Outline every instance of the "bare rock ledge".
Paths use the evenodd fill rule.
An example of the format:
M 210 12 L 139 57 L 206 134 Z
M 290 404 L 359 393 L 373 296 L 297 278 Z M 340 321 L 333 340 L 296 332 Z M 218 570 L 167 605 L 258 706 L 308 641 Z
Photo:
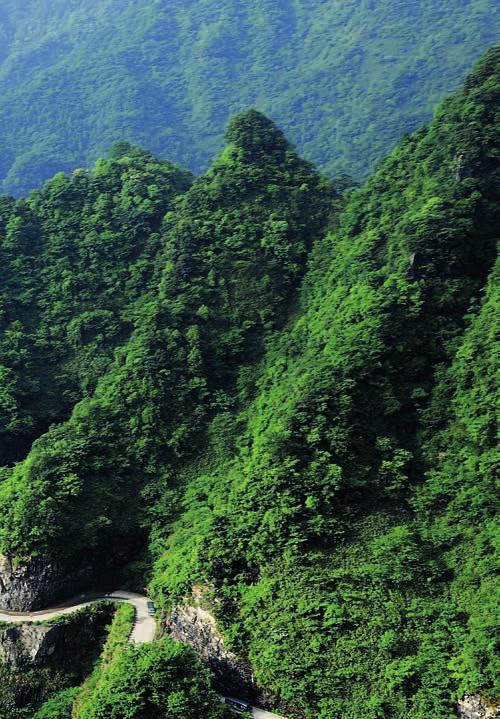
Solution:
M 27 612 L 48 607 L 56 599 L 79 589 L 89 579 L 89 569 L 74 571 L 69 570 L 58 561 L 48 556 L 40 556 L 21 562 L 15 562 L 8 557 L 0 555 L 0 608 L 13 611 Z
M 500 719 L 500 707 L 488 704 L 482 697 L 475 695 L 467 695 L 458 703 L 458 716 L 462 719 Z

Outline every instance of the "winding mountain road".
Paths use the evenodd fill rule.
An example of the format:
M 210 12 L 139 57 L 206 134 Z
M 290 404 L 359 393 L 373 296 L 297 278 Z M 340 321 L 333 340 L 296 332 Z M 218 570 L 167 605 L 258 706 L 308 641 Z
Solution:
M 156 632 L 156 623 L 154 617 L 148 614 L 147 598 L 138 594 L 126 591 L 117 591 L 108 594 L 100 595 L 88 595 L 84 594 L 54 608 L 39 611 L 24 613 L 0 610 L 0 622 L 11 623 L 29 623 L 46 621 L 62 615 L 74 613 L 98 601 L 122 601 L 131 603 L 135 610 L 135 617 L 130 639 L 133 643 L 140 644 L 150 642 L 154 640 Z
M 59 616 L 74 613 L 98 601 L 120 601 L 132 603 L 135 610 L 135 616 L 133 628 L 130 637 L 130 641 L 136 644 L 152 642 L 156 636 L 156 622 L 154 617 L 149 614 L 147 602 L 148 598 L 139 594 L 122 590 L 102 595 L 90 594 L 83 594 L 61 605 L 48 609 L 25 613 L 0 610 L 0 622 L 9 623 L 31 623 L 47 621 Z M 254 707 L 251 712 L 254 719 L 285 719 L 279 715 Z

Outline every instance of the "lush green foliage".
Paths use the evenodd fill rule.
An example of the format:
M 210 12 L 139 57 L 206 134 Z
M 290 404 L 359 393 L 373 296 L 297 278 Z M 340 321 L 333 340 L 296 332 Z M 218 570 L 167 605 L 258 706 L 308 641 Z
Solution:
M 229 123 L 226 149 L 208 172 L 168 207 L 145 275 L 148 279 L 125 312 L 134 329 L 122 335 L 112 361 L 107 346 L 101 372 L 89 371 L 91 388 L 68 418 L 37 439 L 24 461 L 4 471 L 0 491 L 1 550 L 21 557 L 43 552 L 75 563 L 75 552 L 106 547 L 111 552 L 138 527 L 149 530 L 155 563 L 152 588 L 161 607 L 186 597 L 193 582 L 209 585 L 228 645 L 251 660 L 258 681 L 288 705 L 288 713 L 313 719 L 451 719 L 458 696 L 479 692 L 492 699 L 499 693 L 494 684 L 493 484 L 495 355 L 494 324 L 498 288 L 493 273 L 498 215 L 498 49 L 483 58 L 462 89 L 442 104 L 430 126 L 405 139 L 362 187 L 342 199 L 312 167 L 299 159 L 273 124 L 252 110 Z M 165 642 L 146 648 L 118 647 L 88 686 L 88 703 L 82 694 L 81 718 L 157 716 L 161 696 L 174 717 L 220 711 L 206 701 L 206 680 L 189 652 Z M 18 207 L 5 200 L 5 226 Z M 5 334 L 6 348 L 16 341 Z
M 146 291 L 134 308 L 136 328 L 129 343 L 118 353 L 114 366 L 98 383 L 94 395 L 79 402 L 67 423 L 54 426 L 35 443 L 27 459 L 5 474 L 0 501 L 7 511 L 0 529 L 2 550 L 19 554 L 52 549 L 72 554 L 130 533 L 142 519 L 137 496 L 149 476 L 163 485 L 170 469 L 187 456 L 192 457 L 194 445 L 202 448 L 204 429 L 215 412 L 224 414 L 250 390 L 249 365 L 263 353 L 265 340 L 283 323 L 291 293 L 303 273 L 308 250 L 327 220 L 332 198 L 331 187 L 290 149 L 281 132 L 259 113 L 251 111 L 231 122 L 227 135 L 230 144 L 212 170 L 197 180 L 163 220 L 163 249 L 159 255 L 159 292 L 153 297 Z M 149 485 L 147 508 L 151 506 L 155 488 Z
M 494 139 L 497 130 L 498 86 L 495 75 L 497 54 L 491 53 L 461 91 L 443 105 L 431 126 L 405 141 L 346 205 L 339 228 L 314 248 L 297 319 L 269 349 L 256 398 L 239 422 L 247 422 L 235 453 L 207 461 L 206 472 L 189 481 L 184 514 L 172 531 L 154 537 L 158 561 L 155 584 L 159 600 L 183 597 L 192 581 L 210 583 L 223 601 L 220 615 L 235 649 L 249 654 L 259 680 L 308 717 L 445 719 L 452 716 L 457 694 L 480 690 L 495 696 L 492 640 L 494 623 L 491 540 L 493 424 L 492 395 L 494 372 L 492 355 L 475 347 L 475 341 L 492 342 L 493 312 L 489 303 L 481 310 L 481 292 L 494 259 L 498 201 L 497 150 Z M 452 396 L 463 419 L 450 418 L 448 408 Z M 490 334 L 482 338 L 472 329 L 461 335 L 471 321 Z M 444 427 L 440 445 L 432 449 L 438 427 Z M 463 447 L 464 423 L 472 437 Z M 459 378 L 467 370 L 479 384 L 470 390 L 471 375 Z M 476 369 L 470 369 L 474 357 L 482 357 Z M 457 438 L 450 448 L 450 432 Z
M 0 176 L 5 191 L 18 195 L 50 178 L 57 170 L 90 165 L 117 140 L 126 139 L 196 170 L 204 168 L 219 149 L 227 117 L 254 105 L 280 123 L 306 156 L 333 174 L 364 175 L 403 135 L 429 119 L 436 103 L 459 83 L 478 56 L 499 37 L 495 31 L 496 5 L 495 0 L 459 0 L 412 2 L 397 0 L 363 0 L 355 3 L 332 0 L 259 0 L 248 4 L 231 0 L 139 0 L 129 4 L 119 0 L 24 0 L 3 0 L 0 14 Z
M 479 311 L 474 315 L 455 356 L 453 364 L 443 377 L 435 393 L 434 403 L 429 412 L 432 418 L 428 425 L 429 441 L 425 444 L 429 468 L 425 484 L 417 491 L 415 501 L 423 538 L 440 552 L 445 550 L 443 561 L 451 577 L 450 594 L 467 627 L 453 660 L 453 670 L 460 679 L 462 692 L 468 691 L 471 683 L 493 699 L 500 696 L 498 656 L 495 635 L 498 607 L 497 559 L 498 521 L 496 514 L 498 454 L 497 450 L 498 320 L 499 315 L 498 266 L 492 273 Z M 449 421 L 434 437 L 429 434 L 437 429 L 438 419 L 449 413 Z
M 170 164 L 157 162 L 150 154 L 122 144 L 115 147 L 109 160 L 100 160 L 92 172 L 77 171 L 70 177 L 59 174 L 28 199 L 14 203 L 5 197 L 0 200 L 0 259 L 2 270 L 0 297 L 0 462 L 4 464 L 23 455 L 33 440 L 53 423 L 66 418 L 77 400 L 93 393 L 98 379 L 110 364 L 114 348 L 128 336 L 135 316 L 135 304 L 150 288 L 160 244 L 159 226 L 175 195 L 187 189 L 191 177 Z
M 44 703 L 34 716 L 33 719 L 70 719 L 74 699 L 78 693 L 78 687 L 74 687 L 57 693 L 53 698 Z
M 165 639 L 152 645 L 137 647 L 128 643 L 134 611 L 131 605 L 122 605 L 116 612 L 103 653 L 93 672 L 80 688 L 64 690 L 45 703 L 36 713 L 34 719 L 187 719 L 221 719 L 224 713 L 220 700 L 210 687 L 210 680 L 207 672 L 198 661 L 191 650 Z
M 209 673 L 196 658 L 193 651 L 186 647 L 165 638 L 156 643 L 137 647 L 131 645 L 115 654 L 112 660 L 105 665 L 93 691 L 80 702 L 78 698 L 73 716 L 79 719 L 185 719 L 220 719 L 223 715 L 223 708 L 217 695 L 209 689 Z

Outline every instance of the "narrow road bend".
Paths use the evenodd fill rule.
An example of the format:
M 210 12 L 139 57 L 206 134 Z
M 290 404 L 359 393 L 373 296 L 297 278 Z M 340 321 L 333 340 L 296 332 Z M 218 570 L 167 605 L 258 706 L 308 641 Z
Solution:
M 154 617 L 148 614 L 147 597 L 127 591 L 117 591 L 102 595 L 89 595 L 83 594 L 62 605 L 49 609 L 39 611 L 23 613 L 0 610 L 0 622 L 11 623 L 29 623 L 46 621 L 62 615 L 74 613 L 98 601 L 122 601 L 131 603 L 135 610 L 135 617 L 130 639 L 133 643 L 140 644 L 150 642 L 154 640 L 156 632 L 156 623 Z

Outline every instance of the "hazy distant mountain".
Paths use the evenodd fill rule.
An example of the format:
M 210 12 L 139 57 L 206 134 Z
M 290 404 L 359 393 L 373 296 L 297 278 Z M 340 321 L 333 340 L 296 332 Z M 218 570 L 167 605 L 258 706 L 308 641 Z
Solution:
M 494 0 L 458 0 L 415 2 L 396 0 L 358 0 L 352 3 L 335 0 L 259 0 L 240 2 L 233 0 L 99 0 L 5 0 L 0 11 L 0 179 L 6 192 L 20 194 L 37 185 L 59 170 L 89 165 L 117 139 L 126 139 L 197 171 L 204 169 L 221 146 L 223 130 L 229 116 L 253 105 L 279 123 L 304 155 L 330 173 L 346 172 L 362 177 L 394 144 L 400 136 L 428 119 L 438 99 L 459 84 L 481 52 L 494 41 Z

